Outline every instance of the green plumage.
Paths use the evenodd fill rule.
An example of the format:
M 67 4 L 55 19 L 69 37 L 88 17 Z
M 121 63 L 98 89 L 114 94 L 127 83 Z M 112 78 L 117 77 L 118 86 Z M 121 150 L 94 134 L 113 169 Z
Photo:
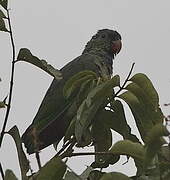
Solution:
M 105 75 L 110 77 L 112 73 L 112 62 L 114 55 L 118 52 L 113 52 L 112 47 L 112 43 L 117 40 L 121 39 L 120 35 L 116 31 L 105 29 L 100 31 L 87 43 L 86 47 L 81 56 L 78 57 L 69 63 L 61 69 L 61 71 L 63 78 L 62 80 L 58 80 L 54 79 L 49 88 L 44 98 L 34 119 L 31 125 L 27 129 L 23 135 L 22 139 L 29 154 L 33 153 L 46 147 L 59 140 L 64 136 L 68 126 L 73 117 L 76 113 L 77 109 L 73 108 L 70 111 L 70 108 L 73 102 L 70 101 L 63 96 L 63 88 L 68 79 L 77 73 L 81 71 L 88 70 L 92 71 L 96 73 L 98 77 Z

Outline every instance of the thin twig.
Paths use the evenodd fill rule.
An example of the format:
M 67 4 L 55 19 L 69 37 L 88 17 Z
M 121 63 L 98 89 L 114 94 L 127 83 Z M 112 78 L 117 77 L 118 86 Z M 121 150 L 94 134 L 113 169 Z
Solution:
M 1 175 L 3 180 L 5 180 L 5 176 L 3 170 L 1 163 L 0 164 L 0 169 Z
M 62 159 L 66 157 L 70 157 L 68 156 L 73 153 L 74 149 L 73 151 L 73 148 L 76 143 L 76 141 L 73 141 L 66 150 L 66 151 L 61 154 L 60 156 Z
M 72 138 L 65 144 L 63 146 L 58 152 L 56 155 L 58 156 L 68 148 L 68 146 L 74 142 L 75 142 L 75 138 L 74 137 Z
M 36 152 L 35 154 L 37 162 L 39 169 L 40 170 L 42 166 L 41 165 L 40 157 L 39 152 Z
M 81 153 L 73 153 L 69 154 L 70 155 L 66 157 L 80 156 L 93 155 L 113 155 L 113 153 L 111 152 L 83 152 Z
M 126 84 L 129 80 L 130 75 L 131 76 L 135 63 L 133 63 L 128 75 L 123 84 L 120 88 L 116 93 L 114 96 L 114 97 L 118 97 L 117 96 L 124 88 Z
M 58 156 L 70 145 L 70 141 L 67 142 L 67 143 L 63 145 L 63 147 L 59 150 L 57 154 Z
M 15 47 L 14 40 L 13 36 L 11 23 L 10 18 L 9 11 L 7 8 L 7 17 L 9 28 L 9 32 L 11 41 L 12 49 L 12 61 L 11 74 L 10 85 L 10 89 L 8 103 L 5 117 L 2 130 L 1 132 L 0 141 L 0 146 L 1 148 L 3 138 L 4 136 L 4 134 L 6 127 L 8 119 L 11 106 L 12 95 L 13 91 L 14 73 L 15 65 Z

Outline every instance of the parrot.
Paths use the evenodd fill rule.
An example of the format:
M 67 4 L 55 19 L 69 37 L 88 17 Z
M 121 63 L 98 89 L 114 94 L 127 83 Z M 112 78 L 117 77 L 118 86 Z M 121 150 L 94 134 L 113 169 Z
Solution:
M 77 73 L 86 70 L 92 71 L 96 73 L 97 77 L 102 77 L 102 68 L 106 69 L 106 75 L 111 78 L 113 71 L 113 60 L 115 56 L 119 53 L 122 47 L 122 42 L 121 35 L 117 31 L 110 29 L 101 29 L 94 35 L 92 37 L 86 45 L 81 55 L 76 58 L 67 64 L 63 68 L 59 69 L 62 74 L 62 79 L 56 79 L 54 78 L 45 95 L 35 116 L 31 125 L 25 131 L 22 136 L 22 141 L 26 148 L 28 154 L 32 154 L 37 152 L 49 146 L 50 145 L 60 141 L 65 135 L 67 129 L 73 117 L 76 113 L 76 109 L 72 110 L 71 107 L 71 103 L 64 97 L 63 92 L 63 88 L 67 81 Z M 72 114 L 68 112 L 73 111 Z

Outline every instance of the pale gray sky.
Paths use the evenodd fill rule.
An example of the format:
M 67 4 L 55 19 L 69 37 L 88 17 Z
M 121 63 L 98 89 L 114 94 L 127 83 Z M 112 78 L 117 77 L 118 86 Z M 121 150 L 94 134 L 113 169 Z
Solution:
M 10 7 L 11 9 L 11 16 L 13 28 L 17 51 L 23 47 L 29 48 L 31 52 L 40 58 L 45 59 L 56 68 L 60 68 L 68 62 L 80 55 L 86 43 L 98 29 L 107 28 L 115 29 L 122 34 L 123 47 L 121 53 L 118 55 L 114 64 L 114 72 L 117 73 L 124 79 L 134 61 L 136 63 L 134 73 L 141 72 L 146 73 L 151 79 L 159 93 L 161 106 L 165 103 L 170 102 L 170 72 L 169 74 L 170 60 L 169 46 L 170 38 L 170 20 L 169 22 L 170 13 L 169 9 L 170 5 L 169 0 L 159 1 L 161 0 L 118 0 L 77 0 L 69 1 L 63 0 L 61 1 L 23 0 L 21 1 L 11 1 Z M 7 129 L 11 128 L 13 125 L 17 125 L 21 133 L 29 126 L 52 79 L 49 75 L 31 65 L 21 62 L 16 65 L 14 91 L 11 111 Z M 0 76 L 3 80 L 0 84 L 0 98 L 3 99 L 8 93 L 10 69 L 10 65 L 11 51 L 8 33 L 0 32 L 0 47 L 1 51 L 0 58 Z M 13 169 L 19 177 L 19 169 L 16 156 L 15 146 L 12 140 L 9 136 L 5 136 L 1 153 L 1 157 L 4 169 L 8 168 Z M 78 161 L 75 157 L 69 164 L 72 169 L 79 173 L 85 169 L 85 165 L 90 165 L 92 157 L 85 157 Z M 41 153 L 44 162 L 54 155 L 55 152 L 50 146 Z M 127 174 L 132 175 L 136 172 L 132 167 L 132 163 L 123 166 L 123 171 Z M 126 160 L 122 160 L 120 164 L 110 168 L 111 171 L 115 170 L 122 171 L 121 163 Z M 0 115 L 0 121 L 3 122 L 5 110 L 1 110 Z M 127 111 L 129 123 L 133 125 L 134 123 Z M 169 113 L 167 109 L 163 107 L 165 114 Z

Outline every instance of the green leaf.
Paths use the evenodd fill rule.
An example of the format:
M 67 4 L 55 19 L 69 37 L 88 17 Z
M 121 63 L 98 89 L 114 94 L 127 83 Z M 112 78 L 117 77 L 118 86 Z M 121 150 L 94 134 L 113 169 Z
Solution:
M 0 31 L 9 32 L 5 25 L 5 23 L 3 19 L 3 18 L 0 17 Z
M 76 144 L 76 147 L 83 147 L 87 146 L 91 144 L 92 140 L 91 132 L 89 128 L 88 128 L 86 129 L 85 129 L 82 135 L 81 140 L 81 141 Z
M 0 10 L 0 18 L 7 18 L 3 12 L 4 11 Z
M 123 141 L 119 141 L 113 145 L 109 152 L 111 152 L 116 155 L 125 155 L 130 156 L 141 163 L 142 164 L 143 164 L 144 156 L 145 151 L 143 145 L 142 145 L 139 143 L 135 143 L 128 140 L 121 140 Z
M 96 73 L 92 72 L 93 71 L 89 71 L 85 70 L 87 71 L 82 71 L 76 74 L 67 81 L 63 89 L 63 95 L 67 98 L 76 90 L 78 89 L 84 84 L 90 80 L 97 80 L 97 76 Z
M 15 142 L 17 150 L 19 162 L 21 171 L 22 179 L 27 179 L 26 173 L 28 172 L 29 168 L 29 161 L 27 159 L 22 147 L 22 142 L 20 136 L 19 131 L 17 127 L 18 126 L 15 126 L 9 130 L 8 133 L 10 135 L 11 135 Z
M 5 179 L 3 180 L 18 180 L 18 179 L 15 175 L 12 170 L 8 169 L 5 171 Z
M 151 101 L 154 99 L 150 96 L 151 95 L 146 92 L 148 91 L 144 91 L 146 90 L 140 87 L 140 86 L 135 83 L 131 83 L 125 88 L 134 94 L 140 102 L 145 107 L 146 113 L 147 113 L 150 120 L 151 121 L 155 124 L 157 123 L 161 123 L 163 122 L 163 118 L 164 118 L 163 114 L 159 107 L 159 104 L 155 104 L 155 101 Z
M 149 78 L 144 74 L 140 73 L 136 74 L 129 80 L 137 84 L 140 88 L 144 89 L 145 93 L 147 94 L 150 99 L 150 103 L 151 101 L 152 103 L 155 108 L 157 108 L 159 104 L 159 98 L 158 94 Z
M 169 162 L 170 154 L 170 147 L 168 146 L 164 146 L 166 147 L 160 147 L 162 148 L 161 150 L 161 154 L 159 154 L 159 159 L 160 165 L 159 163 L 161 178 L 164 180 L 169 180 L 170 178 L 170 160 Z M 161 156 L 161 162 L 160 163 L 160 158 Z M 162 158 L 161 155 L 162 155 L 164 156 Z
M 170 146 L 168 145 L 166 146 L 162 146 L 160 152 L 159 151 L 159 156 L 160 160 L 166 163 L 166 162 L 169 163 L 170 163 Z
M 131 180 L 129 177 L 121 173 L 117 172 L 112 172 L 110 173 L 106 173 L 99 179 L 102 180 L 115 180 L 113 179 L 118 180 Z
M 156 125 L 152 128 L 148 134 L 148 137 L 146 143 L 146 148 L 145 159 L 144 164 L 145 162 L 145 168 L 152 163 L 152 161 L 156 155 L 159 150 L 160 150 L 162 145 L 166 143 L 166 141 L 161 137 L 166 136 L 168 136 L 170 134 L 166 128 L 166 127 L 161 124 L 158 124 Z
M 107 98 L 112 95 L 113 91 L 113 88 L 120 85 L 120 79 L 119 75 L 115 75 L 112 79 L 108 80 L 107 80 L 104 82 L 100 84 L 90 91 L 89 96 L 88 94 L 87 100 L 88 106 L 93 102 L 96 100 L 104 98 Z
M 73 172 L 67 171 L 65 176 L 64 180 L 80 180 L 80 176 L 79 176 Z
M 0 101 L 0 108 L 5 108 L 6 106 L 4 102 L 2 101 Z
M 106 110 L 105 109 L 105 113 L 103 115 L 103 119 L 105 116 L 105 121 L 108 125 L 111 128 L 118 133 L 122 135 L 124 139 L 128 139 L 134 142 L 139 142 L 139 141 L 135 135 L 131 134 L 131 129 L 126 120 L 125 114 L 123 106 L 123 104 L 118 100 L 111 102 L 111 107 L 113 111 L 114 112 Z
M 86 180 L 91 172 L 92 170 L 93 172 L 93 168 L 90 166 L 88 166 L 83 172 L 80 176 L 80 177 L 82 180 Z
M 33 53 L 29 52 L 31 51 L 25 48 L 21 48 L 23 49 L 20 49 L 17 59 L 17 61 L 24 61 L 30 63 L 43 70 L 55 78 L 59 80 L 62 79 L 62 75 L 60 71 L 56 69 L 45 61 L 46 60 L 41 60 L 35 56 L 31 54 Z
M 94 117 L 101 104 L 98 102 L 95 103 L 89 107 L 87 107 L 87 103 L 85 99 L 82 104 L 80 106 L 77 112 L 77 116 L 75 126 L 75 134 L 77 141 L 77 142 L 81 144 L 82 138 L 83 135 L 85 130 L 88 128 L 92 121 L 92 120 Z
M 106 173 L 96 170 L 92 170 L 94 171 L 91 171 L 88 177 L 88 180 L 99 180 L 103 175 L 104 174 Z
M 144 142 L 146 141 L 147 134 L 152 127 L 153 127 L 153 123 L 150 119 L 150 117 L 147 112 L 147 110 L 144 104 L 140 102 L 136 96 L 129 91 L 125 92 L 120 95 L 119 94 L 119 98 L 123 99 L 129 106 L 135 119 L 136 123 L 137 126 L 140 133 L 141 137 Z
M 94 143 L 95 151 L 96 152 L 101 152 L 108 151 L 112 144 L 112 134 L 110 129 L 105 122 L 105 119 L 103 119 L 103 111 L 102 111 L 97 114 L 94 121 L 92 125 L 92 134 Z M 95 167 L 102 168 L 104 168 L 108 166 L 109 166 L 109 162 L 106 162 L 107 156 L 101 155 L 95 155 L 95 161 L 92 165 L 93 169 Z
M 8 2 L 8 0 L 0 0 L 0 4 L 3 8 L 7 10 Z
M 62 180 L 62 179 L 64 175 L 66 170 L 66 166 L 64 162 L 62 162 L 62 160 L 57 156 L 55 156 L 43 166 L 38 173 L 36 180 Z
M 162 136 L 166 136 L 170 135 L 169 131 L 167 130 L 166 126 L 165 126 L 162 124 L 156 124 L 150 131 L 148 134 L 147 141 L 146 140 L 146 145 L 150 145 L 158 141 L 158 139 L 162 137 Z M 162 141 L 165 142 L 167 141 Z
M 97 85 L 97 80 L 93 79 L 94 80 L 90 80 L 90 79 L 86 81 L 82 84 L 76 97 L 76 101 L 77 105 L 79 105 L 84 101 L 82 100 L 86 99 L 90 91 L 96 87 Z

